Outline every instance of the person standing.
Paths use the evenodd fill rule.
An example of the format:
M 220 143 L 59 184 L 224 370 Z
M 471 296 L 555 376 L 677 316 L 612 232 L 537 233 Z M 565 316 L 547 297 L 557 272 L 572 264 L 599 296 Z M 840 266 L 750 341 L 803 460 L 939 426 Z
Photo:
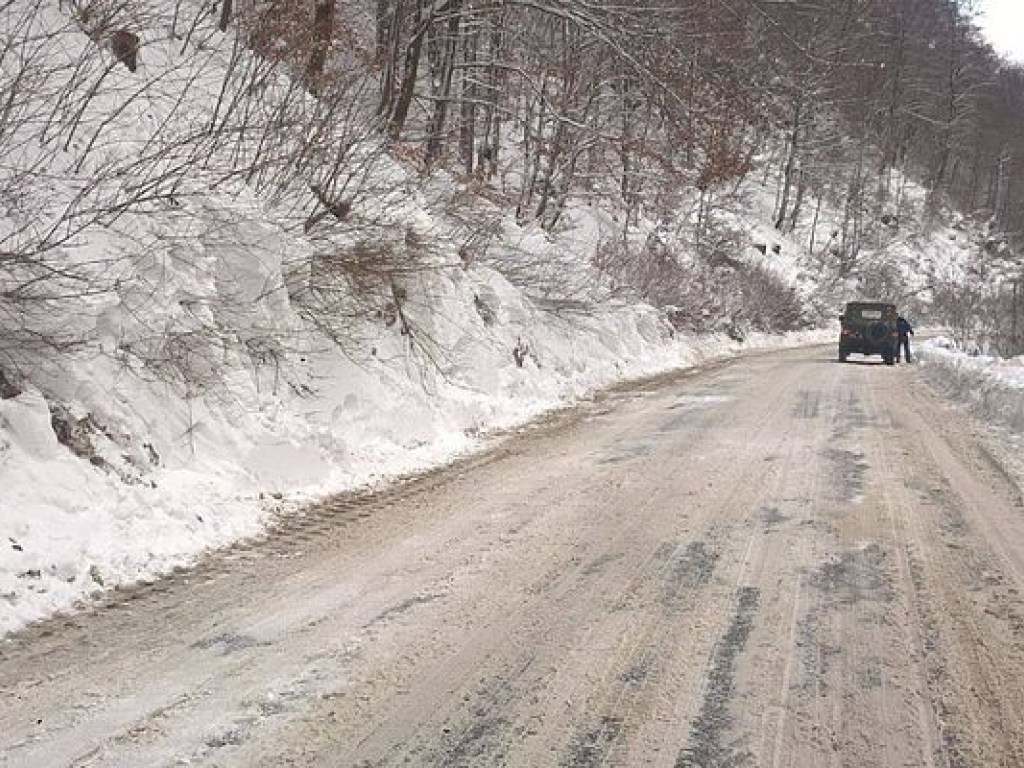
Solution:
M 906 362 L 912 362 L 911 354 L 909 344 L 909 337 L 914 334 L 913 328 L 910 324 L 903 316 L 898 316 L 896 327 L 898 335 L 898 339 L 896 353 L 896 361 L 900 363 L 901 351 L 903 351 Z

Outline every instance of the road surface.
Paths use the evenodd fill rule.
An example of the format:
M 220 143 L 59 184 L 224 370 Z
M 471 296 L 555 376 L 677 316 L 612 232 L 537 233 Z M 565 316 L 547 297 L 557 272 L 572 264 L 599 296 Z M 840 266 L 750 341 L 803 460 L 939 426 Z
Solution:
M 497 444 L 488 453 L 375 497 L 329 499 L 262 541 L 245 544 L 162 581 L 117 593 L 86 611 L 47 622 L 0 644 L 0 766 L 527 766 L 713 766 L 720 767 L 1024 766 L 1024 500 L 1014 445 L 929 393 L 914 367 L 835 363 L 831 348 L 756 355 L 616 391 Z

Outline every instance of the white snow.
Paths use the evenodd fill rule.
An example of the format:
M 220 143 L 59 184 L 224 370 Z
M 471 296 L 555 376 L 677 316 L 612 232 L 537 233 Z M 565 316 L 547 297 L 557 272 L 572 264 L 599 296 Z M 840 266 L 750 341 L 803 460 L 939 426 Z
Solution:
M 307 190 L 298 180 L 271 203 L 237 180 L 219 181 L 225 158 L 205 157 L 209 168 L 172 196 L 158 198 L 149 211 L 125 213 L 111 226 L 92 225 L 60 252 L 70 263 L 92 265 L 113 288 L 54 321 L 93 330 L 98 342 L 88 350 L 36 368 L 20 395 L 0 400 L 0 636 L 88 599 L 95 593 L 165 572 L 210 550 L 261 533 L 274 514 L 285 514 L 322 495 L 378 484 L 481 448 L 496 431 L 520 426 L 548 410 L 575 403 L 616 382 L 689 366 L 749 349 L 835 341 L 836 328 L 775 337 L 751 335 L 741 344 L 722 336 L 689 336 L 675 332 L 653 307 L 612 297 L 589 264 L 597 244 L 615 224 L 599 212 L 580 205 L 567 212 L 565 232 L 554 235 L 516 224 L 508 214 L 477 201 L 467 216 L 501 231 L 485 254 L 467 261 L 457 248 L 460 225 L 436 212 L 465 190 L 440 173 L 426 190 L 414 187 L 400 164 L 380 155 L 368 140 L 345 136 L 354 175 L 375 181 L 356 203 L 371 241 L 411 256 L 410 238 L 432 244 L 430 268 L 403 277 L 413 335 L 402 334 L 400 323 L 362 319 L 344 326 L 353 337 L 340 346 L 312 328 L 298 297 L 317 278 L 317 257 L 355 244 L 302 231 Z M 221 93 L 231 38 L 212 33 L 188 60 L 179 41 L 157 36 L 146 45 L 140 73 L 159 78 L 167 96 L 130 100 L 137 82 L 119 67 L 108 72 L 65 151 L 50 156 L 48 172 L 24 187 L 24 208 L 0 221 L 1 237 L 36 217 L 51 224 L 90 179 L 101 178 L 93 194 L 114 194 L 156 135 L 169 144 L 207 122 Z M 768 186 L 752 183 L 751 202 L 732 218 L 750 237 L 749 254 L 811 294 L 815 285 L 798 260 L 807 230 L 781 237 L 771 228 Z M 933 242 L 892 241 L 920 273 L 955 272 L 964 250 L 942 233 Z M 552 311 L 504 276 L 519 259 L 547 299 L 584 294 L 593 302 L 589 311 Z M 53 38 L 52 60 L 88 61 L 88 40 L 53 7 L 44 18 L 62 33 Z M 978 376 L 979 357 L 969 362 L 934 344 L 921 351 L 927 367 Z M 1000 389 L 1022 379 L 1019 362 L 987 361 Z M 288 84 L 268 77 L 266 110 Z M 12 168 L 34 166 L 27 150 L 7 159 Z M 759 255 L 753 243 L 780 244 L 782 253 Z M 175 83 L 187 83 L 189 99 L 176 102 Z M 39 92 L 43 114 L 52 110 L 47 92 Z
M 1024 356 L 1006 359 L 984 353 L 977 347 L 962 349 L 952 340 L 944 336 L 938 336 L 918 345 L 917 353 L 922 365 L 923 374 L 954 401 L 963 404 L 980 417 L 1008 428 L 1018 434 L 1024 434 Z
M 316 393 L 299 395 L 283 387 L 276 393 L 257 393 L 252 377 L 228 382 L 222 397 L 185 403 L 156 384 L 146 385 L 130 377 L 101 381 L 104 367 L 97 360 L 68 376 L 69 401 L 78 412 L 114 414 L 119 406 L 160 454 L 160 464 L 135 478 L 87 463 L 57 441 L 45 399 L 34 389 L 0 402 L 0 521 L 0 633 L 6 633 L 72 605 L 103 589 L 149 577 L 190 562 L 202 552 L 259 533 L 273 511 L 284 512 L 318 496 L 375 483 L 443 463 L 485 444 L 488 431 L 520 425 L 549 409 L 569 404 L 617 381 L 695 364 L 745 349 L 832 340 L 834 331 L 753 338 L 742 346 L 725 338 L 672 338 L 650 309 L 625 308 L 577 321 L 552 321 L 540 315 L 516 323 L 515 332 L 531 340 L 531 354 L 519 369 L 508 350 L 477 342 L 467 356 L 481 361 L 456 384 L 398 376 L 383 366 L 373 371 L 355 365 L 330 350 L 309 353 L 291 379 L 315 384 Z M 516 295 L 505 285 L 506 299 Z

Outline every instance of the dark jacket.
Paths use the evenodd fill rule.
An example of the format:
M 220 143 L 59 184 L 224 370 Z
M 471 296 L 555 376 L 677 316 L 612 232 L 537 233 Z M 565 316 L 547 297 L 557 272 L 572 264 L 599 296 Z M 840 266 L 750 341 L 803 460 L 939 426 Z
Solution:
M 905 338 L 909 335 L 913 335 L 914 333 L 913 328 L 906 319 L 902 317 L 898 317 L 896 326 L 898 334 L 901 338 Z

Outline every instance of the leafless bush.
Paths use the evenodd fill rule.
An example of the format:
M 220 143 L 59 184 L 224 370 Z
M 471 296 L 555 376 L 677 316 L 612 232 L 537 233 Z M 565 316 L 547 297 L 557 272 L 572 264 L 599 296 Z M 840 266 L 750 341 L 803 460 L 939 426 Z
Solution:
M 1013 357 L 1024 353 L 1024 280 L 1020 277 L 998 278 L 973 274 L 962 280 L 941 282 L 935 286 L 932 310 L 935 317 L 950 328 L 957 344 L 963 348 L 972 347 L 986 348 L 1004 357 Z
M 702 259 L 682 259 L 680 254 L 659 236 L 650 236 L 641 249 L 633 250 L 620 241 L 606 241 L 599 246 L 594 261 L 595 265 L 610 276 L 618 292 L 642 298 L 665 310 L 670 320 L 676 327 L 697 330 L 710 330 L 725 313 L 724 295 L 718 287 L 721 280 L 721 273 Z
M 18 12 L 7 8 L 0 29 L 0 47 L 4 64 L 0 69 L 0 88 L 6 104 L 0 114 L 0 153 L 6 161 L 0 169 L 0 205 L 4 214 L 0 224 L 0 356 L 11 366 L 26 368 L 36 361 L 73 351 L 90 342 L 87 319 L 95 302 L 110 291 L 125 272 L 117 257 L 88 248 L 89 232 L 108 225 L 141 200 L 128 195 L 124 164 L 109 156 L 88 158 L 109 120 L 92 113 L 111 68 L 100 61 L 100 49 L 80 43 L 86 35 L 104 35 L 108 24 L 115 22 L 121 5 L 95 3 L 72 5 L 77 20 L 61 25 L 54 16 L 44 16 L 41 4 L 26 4 Z M 83 19 L 91 25 L 85 30 L 78 28 Z
M 625 248 L 618 242 L 602 244 L 595 261 L 600 268 L 613 276 L 617 283 L 663 309 L 676 328 L 696 331 L 725 331 L 740 339 L 749 331 L 781 332 L 807 326 L 806 309 L 797 291 L 773 271 L 739 258 L 740 249 L 734 234 L 724 228 L 706 233 L 700 245 L 684 257 L 660 235 L 651 235 L 641 250 L 635 252 Z
M 985 301 L 984 291 L 978 286 L 966 282 L 956 281 L 939 283 L 934 287 L 933 309 L 938 317 L 951 328 L 955 339 L 961 345 L 978 341 L 983 336 L 981 322 L 981 309 Z
M 1017 278 L 1001 286 L 997 294 L 993 297 L 990 315 L 992 322 L 992 334 L 996 351 L 1003 357 L 1008 358 L 1024 355 L 1024 280 Z
M 371 348 L 371 341 L 383 327 L 392 329 L 416 344 L 416 329 L 406 314 L 406 303 L 411 299 L 405 283 L 419 271 L 428 269 L 418 257 L 411 255 L 405 241 L 360 240 L 348 248 L 336 244 L 331 250 L 319 250 L 310 257 L 292 265 L 287 281 L 293 306 L 306 321 L 353 359 L 357 360 Z
M 803 301 L 795 288 L 774 272 L 758 265 L 746 264 L 735 271 L 739 294 L 742 298 L 739 309 L 732 319 L 736 325 L 757 331 L 779 333 L 807 328 L 810 324 Z
M 130 311 L 128 296 L 147 294 L 147 282 L 139 270 L 149 257 L 172 249 L 189 260 L 189 245 L 176 246 L 152 231 L 152 221 L 191 233 L 210 225 L 209 191 L 243 183 L 262 195 L 278 221 L 307 226 L 318 255 L 306 265 L 316 274 L 315 302 L 301 303 L 304 311 L 317 306 L 323 324 L 361 310 L 370 319 L 398 273 L 423 263 L 404 254 L 403 264 L 377 264 L 364 246 L 395 225 L 387 206 L 404 198 L 403 179 L 380 171 L 385 148 L 376 140 L 368 73 L 335 72 L 315 100 L 274 62 L 240 46 L 216 45 L 222 39 L 203 3 L 175 2 L 172 9 L 151 2 L 75 1 L 63 27 L 37 3 L 6 5 L 0 27 L 0 153 L 5 159 L 0 174 L 0 367 L 12 372 L 30 368 L 37 361 L 98 345 L 93 329 L 97 308 L 110 301 Z M 230 295 L 205 297 L 213 305 L 208 316 L 152 328 L 139 317 L 116 351 L 134 372 L 173 383 L 187 393 L 214 388 L 230 355 L 245 354 L 256 365 L 277 365 L 289 342 L 282 329 L 233 326 Z M 128 30 L 137 37 L 177 35 L 180 47 L 170 66 L 131 80 L 103 52 Z M 335 271 L 350 277 L 348 289 L 368 292 L 363 299 L 339 298 L 340 282 L 323 274 Z M 208 71 L 224 70 L 221 92 L 208 101 Z M 135 126 L 131 117 L 142 101 L 153 122 Z M 95 247 L 95 237 L 116 239 L 116 250 Z M 347 253 L 341 265 L 330 254 Z M 122 60 L 134 51 L 121 45 Z M 205 111 L 209 122 L 194 120 Z

